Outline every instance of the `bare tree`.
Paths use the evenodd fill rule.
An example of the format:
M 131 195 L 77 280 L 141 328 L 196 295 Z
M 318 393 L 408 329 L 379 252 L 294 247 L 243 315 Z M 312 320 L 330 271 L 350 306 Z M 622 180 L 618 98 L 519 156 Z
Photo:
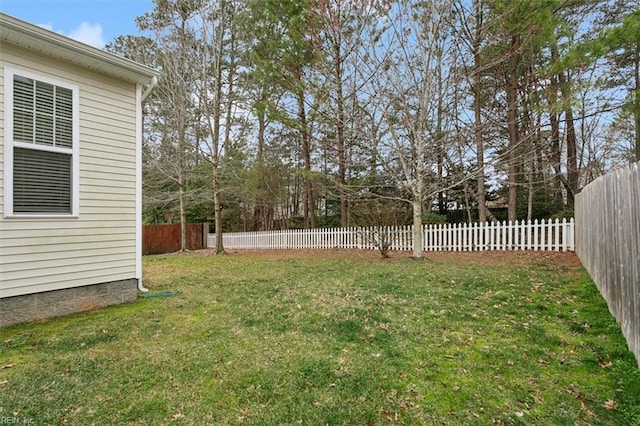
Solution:
M 162 70 L 161 78 L 153 96 L 150 118 L 154 132 L 158 135 L 159 143 L 151 152 L 157 154 L 150 161 L 154 169 L 172 184 L 167 185 L 169 201 L 175 194 L 178 201 L 181 230 L 181 251 L 187 250 L 187 204 L 188 192 L 187 183 L 189 171 L 195 167 L 194 102 L 193 104 L 191 89 L 196 77 L 196 70 L 193 57 L 195 38 L 189 24 L 195 13 L 194 2 L 158 2 L 155 9 L 138 20 L 141 29 L 154 32 L 155 37 L 156 59 Z
M 450 96 L 453 85 L 452 61 L 455 53 L 451 23 L 453 0 L 442 0 L 427 2 L 403 0 L 390 9 L 385 19 L 379 24 L 378 33 L 372 38 L 367 65 L 376 69 L 375 77 L 369 81 L 368 103 L 377 107 L 379 112 L 374 119 L 379 122 L 380 132 L 375 154 L 380 165 L 398 187 L 403 189 L 410 197 L 406 200 L 412 205 L 413 240 L 413 258 L 423 258 L 422 214 L 425 202 L 438 192 L 441 186 L 436 177 L 438 155 L 445 149 L 451 137 L 455 112 L 451 110 Z
M 223 191 L 222 178 L 225 150 L 230 150 L 236 97 L 235 84 L 240 53 L 237 48 L 237 27 L 234 18 L 237 12 L 238 2 L 231 0 L 206 1 L 199 9 L 199 30 L 202 40 L 201 45 L 200 84 L 196 92 L 200 108 L 203 113 L 208 136 L 207 143 L 208 159 L 211 165 L 211 176 L 215 222 L 215 254 L 224 254 L 222 209 L 224 208 L 221 197 Z
M 316 0 L 312 10 L 314 23 L 316 22 L 314 38 L 318 39 L 317 44 L 322 47 L 324 54 L 319 57 L 314 69 L 322 86 L 314 88 L 318 98 L 324 100 L 320 107 L 321 120 L 324 125 L 326 161 L 330 166 L 335 167 L 335 194 L 330 194 L 339 198 L 340 212 L 340 225 L 346 227 L 350 222 L 350 199 L 349 176 L 353 167 L 351 154 L 356 141 L 354 126 L 359 110 L 358 99 L 361 80 L 358 79 L 359 65 L 359 57 L 366 40 L 366 32 L 376 17 L 376 0 Z

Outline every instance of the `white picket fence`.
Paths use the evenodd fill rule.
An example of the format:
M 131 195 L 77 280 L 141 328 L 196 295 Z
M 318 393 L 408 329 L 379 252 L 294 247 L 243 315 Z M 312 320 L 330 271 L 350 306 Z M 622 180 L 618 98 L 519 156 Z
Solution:
M 512 250 L 575 251 L 574 234 L 574 218 L 568 220 L 517 221 L 513 222 L 427 225 L 423 226 L 423 251 L 467 251 Z M 406 251 L 413 249 L 413 226 L 401 227 L 360 227 L 307 229 L 230 233 L 223 233 L 223 245 L 227 249 L 377 249 L 381 242 L 388 242 L 391 250 Z M 208 247 L 215 247 L 215 234 L 209 234 Z

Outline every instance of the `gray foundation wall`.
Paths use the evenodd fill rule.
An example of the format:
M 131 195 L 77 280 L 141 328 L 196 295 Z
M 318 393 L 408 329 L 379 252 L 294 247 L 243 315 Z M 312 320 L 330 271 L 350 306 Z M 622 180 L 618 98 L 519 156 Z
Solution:
M 124 280 L 66 289 L 4 298 L 0 298 L 0 327 L 18 323 L 34 321 L 86 311 L 136 300 L 137 296 L 137 279 L 132 279 Z

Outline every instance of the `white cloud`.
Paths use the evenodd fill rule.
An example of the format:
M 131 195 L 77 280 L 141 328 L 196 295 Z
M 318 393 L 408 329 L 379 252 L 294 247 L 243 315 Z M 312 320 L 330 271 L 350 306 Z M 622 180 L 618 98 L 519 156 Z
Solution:
M 72 31 L 67 35 L 71 38 L 98 48 L 100 49 L 104 48 L 105 44 L 102 33 L 102 26 L 99 24 L 91 24 L 86 22 L 82 22 L 79 27 Z
M 69 37 L 75 40 L 82 42 L 100 49 L 104 48 L 105 44 L 106 44 L 102 33 L 102 27 L 99 23 L 91 24 L 87 22 L 82 22 L 78 27 L 67 34 L 61 31 L 54 29 L 53 23 L 39 24 L 40 27 L 50 30 Z
M 47 23 L 45 24 L 38 24 L 38 26 L 51 31 L 54 31 L 53 24 L 51 23 Z

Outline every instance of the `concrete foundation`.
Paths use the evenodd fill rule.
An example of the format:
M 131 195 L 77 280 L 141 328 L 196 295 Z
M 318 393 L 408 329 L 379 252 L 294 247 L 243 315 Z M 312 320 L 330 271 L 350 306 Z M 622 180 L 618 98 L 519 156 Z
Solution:
M 4 298 L 0 298 L 0 327 L 25 322 L 34 321 L 86 311 L 136 300 L 137 296 L 137 279 L 132 279 L 124 280 L 66 289 Z

